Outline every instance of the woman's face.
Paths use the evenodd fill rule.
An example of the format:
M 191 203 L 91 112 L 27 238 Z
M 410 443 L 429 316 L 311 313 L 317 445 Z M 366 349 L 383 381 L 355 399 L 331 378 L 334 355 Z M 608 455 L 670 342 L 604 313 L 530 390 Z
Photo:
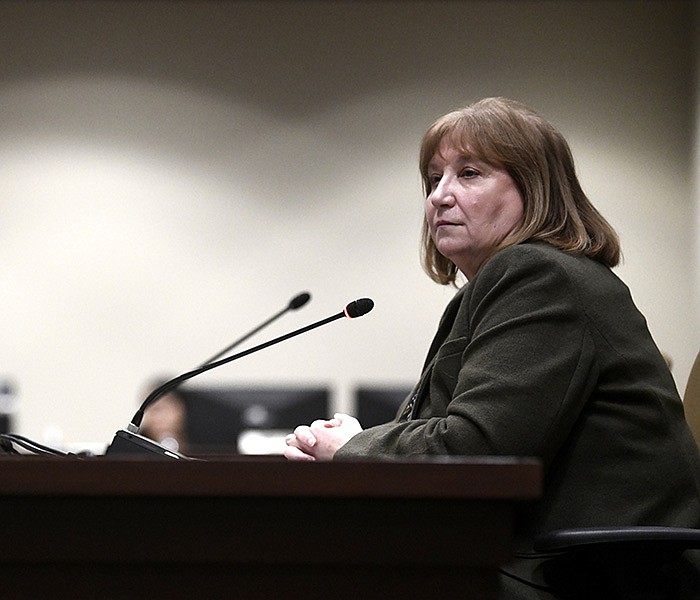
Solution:
M 426 200 L 425 211 L 430 234 L 437 249 L 442 255 L 451 260 L 469 280 L 474 276 L 484 261 L 496 247 L 521 224 L 523 217 L 523 199 L 514 181 L 505 169 L 488 164 L 473 156 L 465 156 L 464 152 L 455 148 L 447 139 L 443 139 L 428 166 L 430 190 Z

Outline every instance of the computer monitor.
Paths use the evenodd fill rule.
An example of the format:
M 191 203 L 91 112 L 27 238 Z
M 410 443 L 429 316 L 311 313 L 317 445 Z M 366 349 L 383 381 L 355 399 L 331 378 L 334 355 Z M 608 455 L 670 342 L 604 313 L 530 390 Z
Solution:
M 222 385 L 211 387 L 200 387 L 192 385 L 179 388 L 177 392 L 184 400 L 186 409 L 187 454 L 280 454 L 284 448 L 284 437 L 300 424 L 307 424 L 317 419 L 329 418 L 330 408 L 330 391 L 328 387 L 260 386 Z
M 361 425 L 365 428 L 393 421 L 402 402 L 412 392 L 412 385 L 377 386 L 363 385 L 357 387 L 354 394 L 355 406 L 355 414 Z

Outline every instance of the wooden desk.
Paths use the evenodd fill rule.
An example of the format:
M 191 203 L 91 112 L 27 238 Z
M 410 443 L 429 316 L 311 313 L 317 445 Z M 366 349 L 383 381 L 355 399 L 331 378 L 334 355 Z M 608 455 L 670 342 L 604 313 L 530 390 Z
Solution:
M 496 568 L 508 557 L 513 504 L 539 496 L 542 471 L 535 461 L 511 459 L 477 459 L 425 461 L 291 463 L 278 459 L 239 459 L 207 461 L 164 461 L 100 458 L 82 459 L 0 458 L 0 589 L 4 598 L 92 600 L 112 598 L 146 600 L 171 598 L 269 600 L 300 598 L 329 600 L 495 598 Z

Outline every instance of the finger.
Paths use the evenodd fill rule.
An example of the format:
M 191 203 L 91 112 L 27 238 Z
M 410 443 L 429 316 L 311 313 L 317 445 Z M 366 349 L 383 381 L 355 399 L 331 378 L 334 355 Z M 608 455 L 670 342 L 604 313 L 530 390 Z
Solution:
M 287 460 L 298 461 L 315 461 L 314 457 L 304 452 L 298 448 L 294 446 L 287 446 L 284 451 L 284 455 Z
M 335 413 L 333 418 L 333 422 L 334 421 L 338 422 L 338 424 L 342 424 L 347 421 L 350 420 L 355 420 L 355 418 L 350 415 L 343 413 Z
M 303 452 L 308 453 L 310 452 L 310 447 L 297 437 L 293 434 L 289 434 L 285 439 L 286 445 L 292 447 L 296 448 Z
M 316 443 L 316 439 L 312 433 L 309 426 L 298 426 L 294 431 L 294 435 L 296 438 L 298 443 L 305 445 L 311 449 Z

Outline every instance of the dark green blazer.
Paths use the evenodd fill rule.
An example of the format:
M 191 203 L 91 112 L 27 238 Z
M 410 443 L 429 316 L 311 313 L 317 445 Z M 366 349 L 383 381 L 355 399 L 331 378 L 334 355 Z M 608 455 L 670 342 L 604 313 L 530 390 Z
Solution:
M 521 511 L 516 526 L 516 554 L 528 554 L 535 534 L 563 527 L 633 524 L 700 526 L 700 460 L 697 447 L 685 422 L 682 404 L 668 368 L 626 286 L 607 267 L 584 257 L 568 255 L 545 243 L 527 243 L 505 249 L 486 262 L 474 278 L 460 290 L 446 308 L 414 394 L 402 408 L 405 420 L 369 428 L 353 438 L 335 454 L 337 458 L 361 455 L 503 455 L 540 457 L 545 467 L 545 485 L 542 499 Z

